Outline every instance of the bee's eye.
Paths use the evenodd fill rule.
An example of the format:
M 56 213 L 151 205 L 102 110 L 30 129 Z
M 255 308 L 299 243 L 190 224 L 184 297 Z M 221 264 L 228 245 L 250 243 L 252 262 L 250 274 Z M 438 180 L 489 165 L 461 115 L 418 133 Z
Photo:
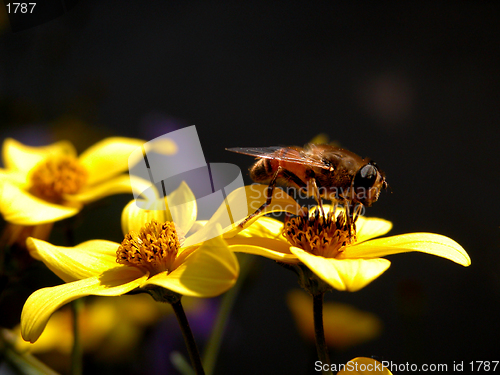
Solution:
M 376 167 L 371 164 L 367 164 L 360 169 L 356 175 L 354 181 L 354 188 L 369 188 L 373 186 L 376 182 L 377 176 L 378 171 Z

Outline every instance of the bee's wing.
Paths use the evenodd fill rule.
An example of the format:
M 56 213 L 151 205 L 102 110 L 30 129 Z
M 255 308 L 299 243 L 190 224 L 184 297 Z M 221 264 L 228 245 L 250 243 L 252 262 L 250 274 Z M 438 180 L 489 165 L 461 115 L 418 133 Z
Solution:
M 278 151 L 282 150 L 285 147 L 276 146 L 272 147 L 246 147 L 226 148 L 227 151 L 253 156 L 257 157 L 262 158 L 276 159 L 278 155 Z
M 325 169 L 329 169 L 330 167 L 326 165 L 323 161 L 308 155 L 302 149 L 289 147 L 275 146 L 269 147 L 247 147 L 227 148 L 226 150 L 237 153 L 263 158 L 282 160 L 288 162 L 300 164 L 304 164 Z

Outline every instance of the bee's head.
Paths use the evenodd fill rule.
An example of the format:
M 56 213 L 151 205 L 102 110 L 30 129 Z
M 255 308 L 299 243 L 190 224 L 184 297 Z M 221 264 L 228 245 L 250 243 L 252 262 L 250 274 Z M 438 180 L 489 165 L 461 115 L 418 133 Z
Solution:
M 377 166 L 375 162 L 370 161 L 358 170 L 353 180 L 353 189 L 356 196 L 356 200 L 366 206 L 371 206 L 376 201 L 377 201 L 381 190 L 386 189 L 388 185 L 385 179 L 385 174 Z

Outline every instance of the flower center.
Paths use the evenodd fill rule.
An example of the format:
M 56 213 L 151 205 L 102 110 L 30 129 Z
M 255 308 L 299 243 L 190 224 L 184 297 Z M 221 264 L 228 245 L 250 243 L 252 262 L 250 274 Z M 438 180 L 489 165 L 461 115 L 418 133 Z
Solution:
M 66 156 L 61 156 L 45 160 L 37 165 L 33 170 L 31 174 L 31 186 L 30 191 L 33 195 L 53 203 L 61 203 L 65 194 L 76 194 L 86 182 L 88 174 L 85 168 L 74 157 Z
M 184 236 L 178 236 L 174 223 L 168 221 L 164 223 L 160 223 L 154 220 L 142 227 L 138 235 L 133 230 L 127 234 L 119 247 L 117 251 L 117 263 L 138 267 L 149 272 L 151 276 L 165 271 L 170 272 L 174 270 L 174 265 L 178 252 L 184 241 Z
M 341 212 L 338 216 L 334 212 L 330 211 L 324 216 L 320 214 L 319 209 L 310 212 L 306 209 L 302 215 L 291 218 L 286 217 L 284 225 L 283 235 L 291 245 L 302 249 L 314 255 L 321 256 L 328 258 L 334 258 L 342 251 L 344 247 L 356 241 L 355 234 L 356 230 L 355 223 L 351 223 L 351 230 L 349 230 L 349 225 L 346 220 L 345 213 Z

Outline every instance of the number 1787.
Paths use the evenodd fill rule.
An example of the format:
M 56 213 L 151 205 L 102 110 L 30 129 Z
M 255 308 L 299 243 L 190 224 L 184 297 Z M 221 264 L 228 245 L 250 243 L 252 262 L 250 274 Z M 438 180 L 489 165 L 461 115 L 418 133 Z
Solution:
M 8 13 L 17 13 L 18 11 L 21 13 L 32 13 L 36 5 L 36 3 L 8 3 L 6 6 L 8 10 Z M 31 7 L 30 9 L 28 8 Z

